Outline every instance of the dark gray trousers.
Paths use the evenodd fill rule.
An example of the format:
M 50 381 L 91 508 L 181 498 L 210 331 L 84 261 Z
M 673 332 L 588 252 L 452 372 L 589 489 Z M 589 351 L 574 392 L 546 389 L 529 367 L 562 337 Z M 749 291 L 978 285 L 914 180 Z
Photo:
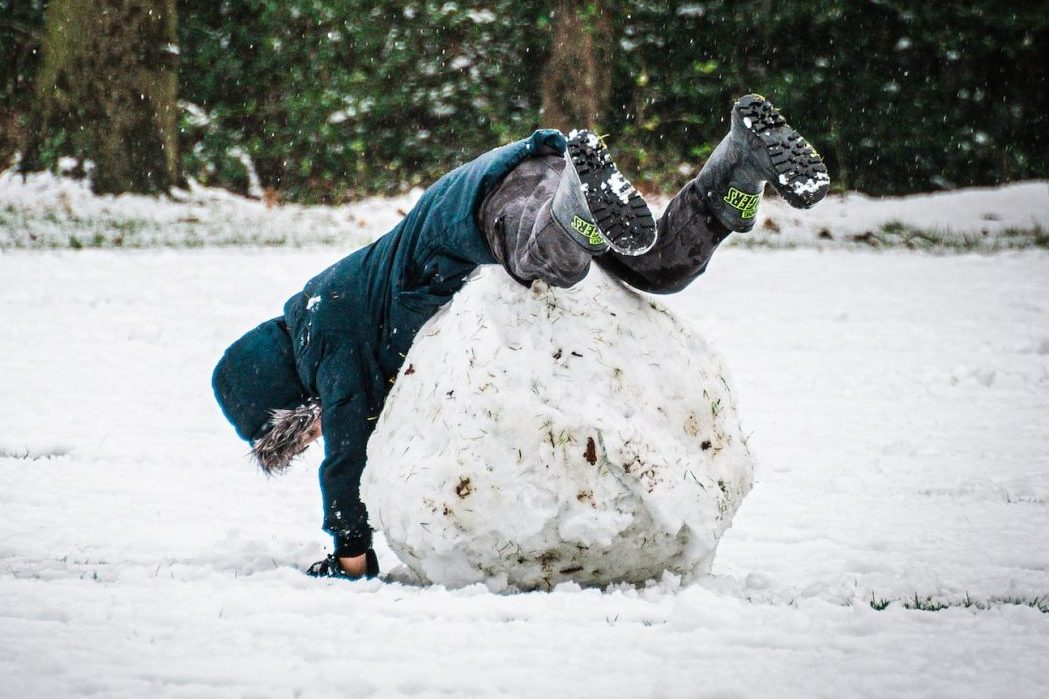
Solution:
M 526 285 L 537 278 L 553 286 L 568 287 L 582 280 L 589 270 L 591 256 L 572 240 L 551 217 L 550 207 L 566 161 L 561 155 L 542 154 L 525 161 L 508 174 L 481 206 L 480 223 L 493 254 L 514 278 Z M 679 291 L 704 272 L 714 251 L 730 232 L 710 214 L 693 179 L 674 197 L 657 223 L 658 238 L 654 247 L 644 255 L 630 257 L 611 252 L 597 255 L 594 259 L 602 268 L 639 290 L 655 293 L 670 293 Z

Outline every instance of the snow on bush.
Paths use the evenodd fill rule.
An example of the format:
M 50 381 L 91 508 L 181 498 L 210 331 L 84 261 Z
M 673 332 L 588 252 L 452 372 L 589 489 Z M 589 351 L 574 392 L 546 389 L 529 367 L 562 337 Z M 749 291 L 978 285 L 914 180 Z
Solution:
M 585 585 L 644 582 L 668 571 L 690 579 L 709 571 L 718 541 L 751 486 L 754 462 L 738 423 L 734 398 L 721 360 L 703 339 L 657 302 L 636 293 L 595 269 L 583 283 L 571 289 L 554 289 L 538 283 L 525 290 L 498 269 L 483 268 L 456 297 L 422 329 L 403 366 L 371 441 L 361 490 L 374 524 L 383 531 L 393 551 L 423 580 L 455 587 L 482 581 L 493 588 L 545 589 L 568 579 Z
M 174 189 L 170 196 L 122 195 L 94 195 L 87 180 L 61 177 L 48 173 L 32 173 L 25 177 L 11 170 L 0 173 L 0 249 L 113 247 L 122 248 L 223 246 L 336 245 L 348 249 L 368 244 L 394 226 L 421 195 L 421 189 L 393 198 L 369 198 L 341 207 L 307 206 L 284 204 L 276 206 L 191 182 L 188 189 Z

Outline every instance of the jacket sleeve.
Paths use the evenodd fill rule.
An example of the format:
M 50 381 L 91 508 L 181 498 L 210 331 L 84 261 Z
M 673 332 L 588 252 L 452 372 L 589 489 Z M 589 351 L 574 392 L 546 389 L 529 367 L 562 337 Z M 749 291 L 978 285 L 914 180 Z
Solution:
M 385 397 L 384 380 L 380 371 L 356 343 L 346 342 L 330 349 L 318 366 L 317 379 L 322 408 L 322 426 L 325 454 L 319 473 L 324 509 L 324 529 L 334 538 L 334 556 L 356 556 L 364 553 L 372 546 L 372 533 L 366 508 L 360 499 L 360 482 L 366 462 L 366 444 L 373 431 Z
M 323 406 L 322 429 L 324 435 L 325 457 L 320 468 L 320 477 L 324 511 L 323 529 L 333 536 L 334 544 L 334 555 L 338 557 L 350 557 L 364 554 L 372 545 L 372 534 L 365 505 L 360 500 L 360 481 L 365 463 L 365 450 L 366 438 L 360 439 L 362 414 L 357 405 L 351 402 Z

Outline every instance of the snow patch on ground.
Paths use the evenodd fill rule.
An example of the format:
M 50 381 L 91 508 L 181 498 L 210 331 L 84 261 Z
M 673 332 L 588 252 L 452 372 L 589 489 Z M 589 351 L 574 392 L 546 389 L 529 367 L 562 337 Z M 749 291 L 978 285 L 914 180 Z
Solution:
M 364 696 L 468 697 L 639 696 L 1044 698 L 1049 617 L 1028 604 L 1049 594 L 1049 253 L 943 256 L 827 250 L 721 250 L 696 284 L 662 301 L 716 342 L 731 368 L 740 409 L 761 465 L 756 482 L 720 544 L 711 576 L 690 587 L 671 575 L 649 586 L 584 589 L 566 582 L 548 593 L 495 595 L 479 584 L 459 589 L 376 581 L 353 583 L 309 579 L 300 570 L 325 554 L 316 477 L 319 449 L 281 479 L 260 476 L 210 396 L 209 373 L 228 343 L 279 309 L 304 281 L 348 252 L 337 249 L 4 252 L 0 257 L 0 395 L 0 697 L 317 697 Z M 913 599 L 958 605 L 934 613 L 904 607 Z M 397 559 L 379 542 L 380 560 L 391 571 Z
M 331 244 L 350 249 L 367 244 L 394 227 L 422 193 L 420 189 L 394 198 L 370 198 L 342 207 L 304 206 L 290 204 L 270 205 L 261 200 L 246 198 L 218 189 L 191 184 L 189 190 L 175 190 L 170 197 L 132 195 L 93 195 L 87 182 L 40 172 L 23 177 L 11 171 L 0 173 L 0 249 L 45 248 L 120 247 L 126 248 L 223 246 L 234 245 L 270 246 Z

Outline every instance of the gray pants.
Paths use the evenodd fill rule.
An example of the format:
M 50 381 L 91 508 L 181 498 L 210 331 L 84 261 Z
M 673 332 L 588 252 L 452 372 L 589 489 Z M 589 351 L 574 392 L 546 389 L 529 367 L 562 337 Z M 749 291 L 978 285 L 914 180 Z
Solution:
M 537 278 L 553 286 L 568 287 L 582 281 L 589 269 L 591 256 L 570 238 L 553 219 L 550 209 L 565 163 L 562 155 L 543 154 L 528 159 L 508 174 L 481 206 L 480 224 L 494 255 L 514 278 L 526 285 Z M 645 254 L 633 257 L 607 252 L 594 257 L 599 265 L 631 286 L 645 292 L 668 293 L 679 291 L 704 272 L 715 249 L 730 232 L 710 214 L 693 180 L 674 197 L 657 223 L 658 238 L 654 247 Z

